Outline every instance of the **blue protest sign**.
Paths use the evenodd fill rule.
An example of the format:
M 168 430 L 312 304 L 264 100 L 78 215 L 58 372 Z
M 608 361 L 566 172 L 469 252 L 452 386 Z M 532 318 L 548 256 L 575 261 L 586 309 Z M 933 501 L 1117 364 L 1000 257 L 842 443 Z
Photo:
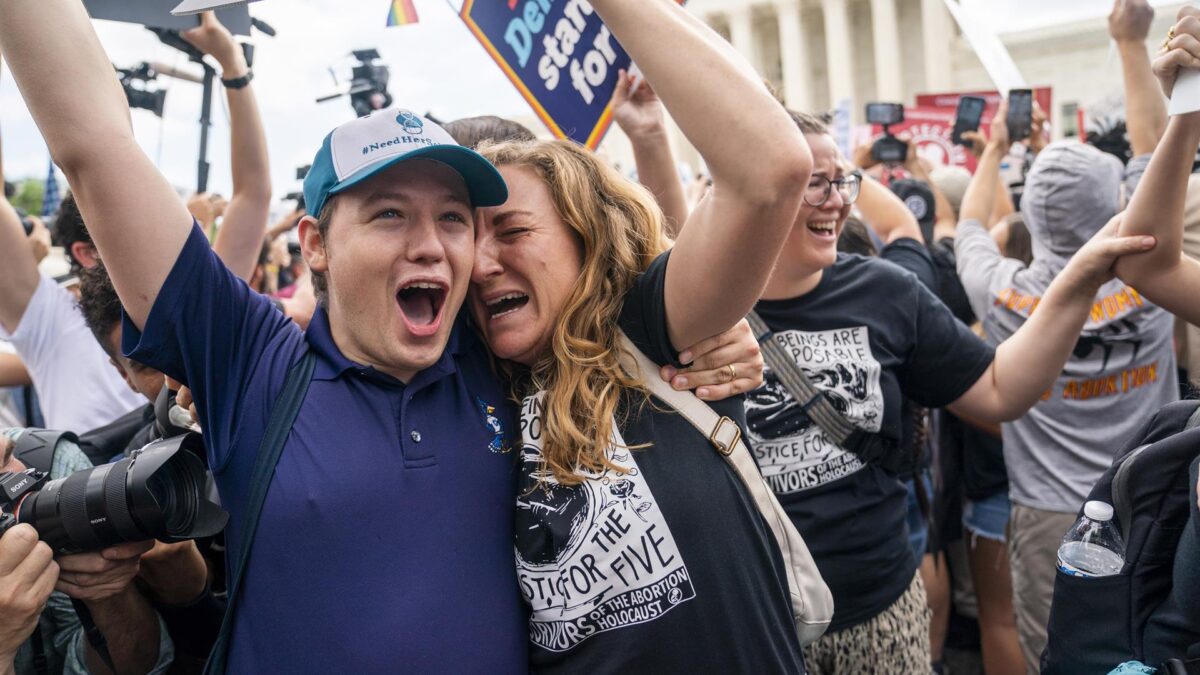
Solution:
M 466 0 L 460 14 L 465 23 L 556 137 L 572 139 L 592 149 L 600 143 L 611 122 L 611 100 L 618 78 L 618 70 L 629 68 L 631 60 L 586 0 Z

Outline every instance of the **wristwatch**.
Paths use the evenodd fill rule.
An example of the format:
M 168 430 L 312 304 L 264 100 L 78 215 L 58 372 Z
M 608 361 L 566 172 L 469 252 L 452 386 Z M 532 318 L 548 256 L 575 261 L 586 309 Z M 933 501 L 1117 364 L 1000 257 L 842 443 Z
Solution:
M 228 89 L 241 89 L 247 86 L 253 79 L 254 75 L 253 71 L 248 69 L 245 75 L 237 78 L 229 79 L 221 79 L 221 83 Z

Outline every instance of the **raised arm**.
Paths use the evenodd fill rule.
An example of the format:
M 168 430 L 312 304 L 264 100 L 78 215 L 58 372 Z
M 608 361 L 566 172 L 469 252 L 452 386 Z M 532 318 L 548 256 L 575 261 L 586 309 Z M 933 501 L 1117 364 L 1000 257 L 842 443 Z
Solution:
M 1116 44 L 1121 60 L 1125 93 L 1126 127 L 1134 156 L 1153 152 L 1164 132 L 1167 121 L 1165 102 L 1153 74 L 1145 43 L 1154 17 L 1154 11 L 1146 0 L 1115 0 L 1109 19 L 1109 32 Z
M 997 194 L 1000 184 L 1000 165 L 1010 146 L 1006 121 L 1007 113 L 1007 102 L 1003 101 L 1000 105 L 991 123 L 991 132 L 960 206 L 959 221 L 976 220 L 986 227 L 990 225 L 989 220 L 994 211 Z
M 1162 141 L 1150 161 L 1120 225 L 1121 235 L 1153 235 L 1159 243 L 1152 252 L 1119 260 L 1115 269 L 1119 276 L 1156 304 L 1194 324 L 1200 323 L 1200 304 L 1196 300 L 1196 293 L 1200 286 L 1200 263 L 1182 255 L 1183 220 L 1187 186 L 1200 138 L 1200 112 L 1170 118 Z M 1175 28 L 1176 35 L 1171 50 L 1156 59 L 1154 70 L 1168 96 L 1173 89 L 1176 76 L 1181 68 L 1200 68 L 1200 21 L 1191 13 L 1198 10 L 1186 8 Z
M 137 144 L 132 132 L 127 101 L 111 65 L 79 0 L 7 0 L 0 9 L 0 44 L 15 79 L 56 163 L 63 169 L 124 306 L 136 325 L 142 326 L 189 233 L 191 219 L 181 200 Z
M 1087 244 L 1079 250 L 1046 291 L 1036 309 L 1018 331 L 998 346 L 993 362 L 976 383 L 949 408 L 956 414 L 984 421 L 1009 421 L 1025 413 L 1056 380 L 1076 344 L 1100 286 L 1111 278 L 1114 260 L 1120 256 L 1147 251 L 1155 244 L 1152 237 L 1117 237 L 1119 216 L 1111 221 Z
M 633 79 L 626 71 L 621 71 L 612 104 L 614 120 L 630 140 L 640 183 L 654 195 L 663 212 L 668 236 L 675 240 L 687 217 L 689 210 L 672 152 L 661 103 L 651 86 L 645 82 L 631 94 Z
M 39 283 L 36 259 L 25 235 L 24 228 L 16 211 L 0 189 L 0 326 L 10 333 L 15 331 Z M 3 161 L 0 156 L 0 186 L 4 182 Z
M 267 222 L 271 196 L 270 172 L 266 138 L 252 85 L 248 84 L 241 88 L 226 88 L 230 116 L 233 192 L 213 244 L 213 249 L 231 271 L 246 281 L 252 276 L 260 253 Z M 228 81 L 240 78 L 250 73 L 242 48 L 211 11 L 201 16 L 201 26 L 183 33 L 183 38 L 203 52 L 212 56 L 221 67 L 221 78 Z
M 890 244 L 901 239 L 909 238 L 924 244 L 924 238 L 917 220 L 913 213 L 898 196 L 882 184 L 869 176 L 863 176 L 859 196 L 855 204 L 865 220 L 886 244 Z
M 796 125 L 742 56 L 714 32 L 671 0 L 595 0 L 592 4 L 647 77 L 675 121 L 706 162 L 713 179 L 713 189 L 688 218 L 671 255 L 666 275 L 665 303 L 671 340 L 678 349 L 730 328 L 752 308 L 766 284 L 780 250 L 793 225 L 812 166 L 811 152 Z

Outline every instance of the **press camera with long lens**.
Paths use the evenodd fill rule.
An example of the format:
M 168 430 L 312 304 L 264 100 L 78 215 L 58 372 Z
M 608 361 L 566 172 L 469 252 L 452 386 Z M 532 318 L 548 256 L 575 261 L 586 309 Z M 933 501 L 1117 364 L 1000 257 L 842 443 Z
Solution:
M 124 69 L 117 69 L 128 103 L 130 107 L 148 110 L 158 117 L 162 118 L 165 104 L 166 89 L 151 87 L 150 84 L 155 82 L 158 74 L 150 63 L 143 63 L 135 67 Z
M 206 466 L 200 458 L 204 451 L 201 436 L 191 433 L 153 443 L 120 461 L 75 473 L 63 479 L 49 480 L 46 473 L 35 469 L 0 473 L 0 534 L 19 523 L 30 524 L 56 553 L 67 554 L 97 551 L 119 543 L 157 539 L 166 542 L 176 542 L 216 535 L 224 528 L 229 516 L 215 500 Z

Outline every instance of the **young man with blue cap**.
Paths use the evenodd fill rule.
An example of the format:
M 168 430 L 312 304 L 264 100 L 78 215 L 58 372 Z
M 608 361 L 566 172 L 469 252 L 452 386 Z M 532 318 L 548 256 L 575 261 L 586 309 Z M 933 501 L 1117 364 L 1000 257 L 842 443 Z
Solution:
M 484 349 L 456 321 L 473 262 L 473 207 L 504 203 L 508 192 L 496 169 L 426 119 L 396 108 L 339 126 L 326 140 L 304 186 L 310 214 L 301 225 L 302 247 L 328 298 L 304 333 L 221 264 L 175 193 L 134 141 L 126 101 L 79 0 L 9 0 L 0 9 L 0 44 L 31 111 L 72 187 L 127 313 L 123 345 L 130 356 L 190 385 L 200 413 L 211 466 L 232 523 L 227 531 L 232 560 L 243 545 L 254 462 L 275 402 L 290 369 L 309 352 L 315 354 L 314 373 L 269 485 L 233 622 L 229 672 L 527 672 L 527 620 L 518 595 L 512 548 L 513 459 L 503 452 L 513 430 Z

